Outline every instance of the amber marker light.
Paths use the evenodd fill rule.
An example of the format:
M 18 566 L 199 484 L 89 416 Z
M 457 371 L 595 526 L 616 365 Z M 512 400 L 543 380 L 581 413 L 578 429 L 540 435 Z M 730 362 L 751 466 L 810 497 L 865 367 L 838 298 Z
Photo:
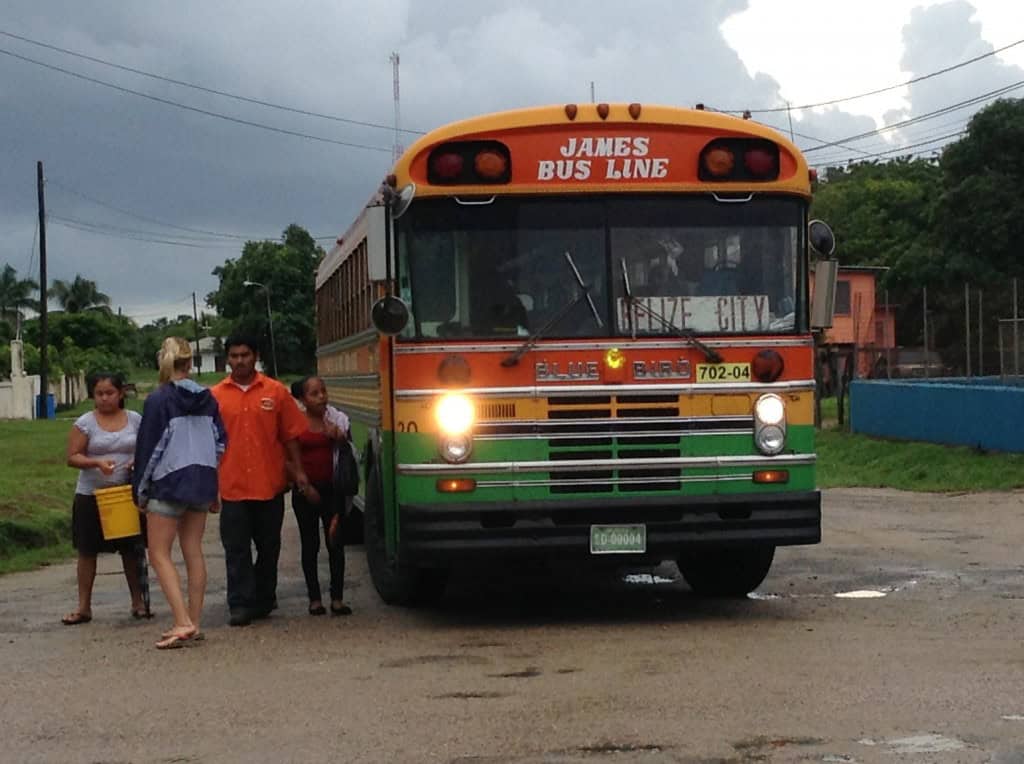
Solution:
M 753 483 L 788 483 L 789 479 L 789 474 L 788 470 L 762 470 L 753 472 Z
M 452 493 L 471 492 L 475 490 L 476 484 L 475 479 L 465 478 L 457 478 L 455 479 L 438 479 L 436 485 L 437 491 L 441 493 Z
M 622 368 L 625 363 L 625 356 L 619 348 L 610 348 L 605 355 L 605 363 L 608 368 L 612 370 L 617 370 Z
M 508 162 L 505 156 L 498 152 L 493 150 L 483 150 L 478 153 L 474 160 L 474 168 L 478 176 L 487 180 L 496 180 L 501 178 L 508 172 Z
M 714 147 L 707 151 L 703 157 L 703 163 L 706 170 L 710 175 L 719 178 L 729 176 L 733 171 L 735 164 L 735 155 L 729 149 L 722 147 Z

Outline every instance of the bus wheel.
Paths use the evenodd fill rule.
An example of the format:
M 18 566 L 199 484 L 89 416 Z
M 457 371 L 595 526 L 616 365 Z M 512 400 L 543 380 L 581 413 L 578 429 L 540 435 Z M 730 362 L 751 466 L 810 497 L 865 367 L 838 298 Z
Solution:
M 678 559 L 678 566 L 682 575 L 696 595 L 709 597 L 744 597 L 759 586 L 767 575 L 773 561 L 775 546 L 758 546 L 754 547 L 720 548 L 687 552 Z
M 374 587 L 384 602 L 391 605 L 410 606 L 420 606 L 436 604 L 442 598 L 447 582 L 447 569 L 422 569 L 402 564 L 387 552 L 384 516 L 384 505 L 378 467 L 373 464 L 367 477 L 365 509 L 363 518 L 364 532 L 364 545 L 367 561 Z

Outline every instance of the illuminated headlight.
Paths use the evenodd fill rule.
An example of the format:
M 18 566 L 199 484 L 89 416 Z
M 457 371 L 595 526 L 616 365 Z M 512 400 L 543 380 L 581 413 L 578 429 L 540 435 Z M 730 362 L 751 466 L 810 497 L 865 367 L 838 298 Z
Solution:
M 469 457 L 472 450 L 472 438 L 467 434 L 459 434 L 455 435 L 442 435 L 440 441 L 440 452 L 445 461 L 452 463 L 461 463 L 466 461 Z
M 779 396 L 772 394 L 767 394 L 760 397 L 755 404 L 754 412 L 756 420 L 760 423 L 766 425 L 776 425 L 783 424 L 785 419 L 785 405 Z
M 467 433 L 472 427 L 474 420 L 474 408 L 471 400 L 466 395 L 457 393 L 450 393 L 443 396 L 438 403 L 435 412 L 438 425 L 442 433 L 446 435 L 458 435 Z
M 754 405 L 754 438 L 757 449 L 765 455 L 777 455 L 785 448 L 786 434 L 786 421 L 785 404 L 779 396 L 772 394 L 767 394 L 760 397 Z

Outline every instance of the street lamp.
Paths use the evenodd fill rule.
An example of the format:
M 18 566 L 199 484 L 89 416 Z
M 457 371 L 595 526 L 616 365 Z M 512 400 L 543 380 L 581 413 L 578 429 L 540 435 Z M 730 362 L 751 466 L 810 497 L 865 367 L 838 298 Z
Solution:
M 248 280 L 244 280 L 243 285 L 247 287 L 257 287 L 262 288 L 265 292 L 271 344 L 272 361 L 274 373 L 274 377 L 278 378 L 278 373 L 272 315 L 270 301 L 270 296 L 269 287 L 261 283 Z

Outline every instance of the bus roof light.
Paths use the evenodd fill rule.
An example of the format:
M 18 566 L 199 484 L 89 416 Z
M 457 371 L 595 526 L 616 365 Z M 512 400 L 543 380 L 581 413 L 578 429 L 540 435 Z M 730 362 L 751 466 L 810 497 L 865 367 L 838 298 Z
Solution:
M 735 156 L 729 148 L 719 145 L 720 146 L 711 145 L 702 155 L 701 162 L 705 171 L 712 177 L 718 179 L 723 179 L 728 177 L 733 172 L 735 165 Z
M 508 160 L 506 156 L 494 149 L 484 149 L 476 154 L 474 161 L 474 170 L 481 179 L 489 181 L 500 181 L 508 174 Z
M 744 165 L 746 169 L 752 176 L 762 179 L 772 178 L 776 177 L 778 173 L 777 160 L 777 155 L 765 148 L 759 147 L 747 149 L 744 154 Z
M 642 108 L 640 103 L 633 102 L 629 104 L 628 108 L 628 112 L 634 120 L 639 119 L 641 112 Z
M 576 104 L 567 104 L 565 107 L 565 111 L 566 115 L 570 121 L 575 120 L 576 116 L 577 116 L 578 108 Z
M 606 103 L 601 103 L 597 105 L 597 113 L 602 120 L 606 120 L 610 112 L 610 106 Z
M 434 175 L 439 179 L 445 181 L 452 181 L 459 177 L 462 173 L 464 165 L 463 157 L 459 154 L 454 152 L 443 152 L 432 157 L 431 166 Z

